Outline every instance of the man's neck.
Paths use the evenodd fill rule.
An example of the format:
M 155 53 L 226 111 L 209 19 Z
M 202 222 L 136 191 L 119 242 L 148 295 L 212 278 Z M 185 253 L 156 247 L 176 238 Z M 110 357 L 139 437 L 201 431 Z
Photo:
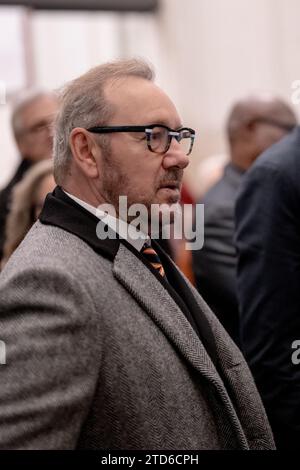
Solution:
M 81 185 L 80 186 L 80 190 L 79 190 L 77 185 L 73 184 L 69 184 L 65 183 L 67 184 L 62 184 L 61 187 L 65 192 L 79 199 L 79 200 L 84 202 L 96 209 L 99 205 L 104 204 L 107 202 L 103 200 L 99 197 L 99 195 L 96 196 L 91 189 L 90 189 L 88 185 L 86 188 Z
M 127 240 L 134 248 L 140 251 L 147 240 L 149 240 L 149 236 L 137 229 L 134 225 L 130 224 L 119 218 L 115 210 L 108 214 L 101 209 L 101 203 L 96 206 L 69 192 L 62 188 L 65 193 L 78 204 L 101 220 L 104 224 L 108 226 L 116 233 L 122 238 Z

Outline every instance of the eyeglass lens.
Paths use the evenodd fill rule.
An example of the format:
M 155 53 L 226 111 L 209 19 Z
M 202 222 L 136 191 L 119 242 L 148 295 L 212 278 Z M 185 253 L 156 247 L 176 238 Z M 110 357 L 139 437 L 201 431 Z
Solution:
M 157 126 L 158 127 L 154 127 L 148 135 L 148 139 L 150 147 L 153 152 L 162 153 L 166 152 L 169 146 L 172 136 L 166 128 Z M 176 137 L 174 136 L 181 146 L 184 153 L 189 154 L 192 144 L 192 137 L 190 132 L 186 130 L 181 130 L 183 131 L 179 131 L 179 135 Z

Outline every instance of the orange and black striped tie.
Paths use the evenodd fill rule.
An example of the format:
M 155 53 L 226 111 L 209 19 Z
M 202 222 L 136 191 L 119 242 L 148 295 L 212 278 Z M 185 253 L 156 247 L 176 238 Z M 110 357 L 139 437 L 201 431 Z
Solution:
M 142 253 L 147 259 L 155 270 L 157 270 L 159 274 L 163 277 L 165 277 L 165 272 L 163 266 L 159 257 L 157 253 L 152 247 L 153 246 L 145 245 L 142 249 Z

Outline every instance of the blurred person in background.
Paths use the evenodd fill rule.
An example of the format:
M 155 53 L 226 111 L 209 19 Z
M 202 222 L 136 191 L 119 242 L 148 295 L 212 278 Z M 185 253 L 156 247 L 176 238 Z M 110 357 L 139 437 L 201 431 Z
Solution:
M 20 95 L 13 105 L 12 117 L 11 122 L 14 137 L 21 157 L 21 161 L 14 175 L 8 184 L 0 193 L 0 261 L 3 255 L 3 247 L 4 241 L 6 220 L 11 201 L 11 193 L 13 188 L 22 178 L 31 165 L 40 161 L 51 157 L 53 145 L 52 128 L 53 124 L 58 108 L 58 103 L 57 98 L 54 93 L 41 90 L 36 90 L 32 89 L 24 92 Z
M 278 449 L 298 451 L 300 439 L 300 279 L 300 127 L 296 127 L 288 136 L 266 151 L 246 174 L 237 198 L 236 211 L 236 242 L 238 251 L 237 280 L 240 311 L 241 335 L 242 350 L 250 366 L 267 411 Z
M 230 161 L 225 168 L 223 177 L 209 190 L 203 199 L 205 215 L 204 224 L 204 245 L 201 250 L 193 251 L 193 264 L 197 288 L 233 339 L 239 345 L 239 318 L 236 279 L 236 249 L 234 245 L 234 209 L 238 191 L 244 174 L 263 151 L 278 141 L 296 126 L 297 121 L 294 113 L 290 106 L 280 99 L 267 95 L 258 95 L 245 98 L 235 103 L 229 114 L 226 125 L 230 155 Z
M 201 201 L 209 190 L 213 186 L 221 179 L 224 173 L 224 169 L 228 162 L 228 157 L 225 153 L 223 154 L 214 154 L 207 157 L 201 160 L 195 170 L 195 179 L 198 183 L 193 185 L 193 198 L 197 201 Z
M 14 251 L 19 245 L 35 221 L 37 220 L 43 206 L 46 195 L 54 190 L 55 184 L 53 173 L 53 161 L 49 159 L 33 165 L 27 172 L 22 180 L 15 185 L 12 191 L 10 210 L 7 217 L 5 233 L 5 239 L 3 253 L 3 257 L 1 263 L 2 268 Z

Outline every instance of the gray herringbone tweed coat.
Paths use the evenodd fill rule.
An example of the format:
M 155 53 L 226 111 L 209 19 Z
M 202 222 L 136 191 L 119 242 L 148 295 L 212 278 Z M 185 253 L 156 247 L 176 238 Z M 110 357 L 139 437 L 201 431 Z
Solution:
M 0 449 L 11 449 L 268 449 L 274 448 L 273 439 L 260 398 L 243 357 L 196 291 L 190 286 L 198 304 L 200 314 L 206 316 L 216 341 L 218 360 L 223 373 L 221 378 L 194 330 L 170 295 L 149 269 L 121 242 L 113 259 L 98 253 L 79 237 L 61 228 L 37 222 L 13 256 L 0 276 L 0 339 L 6 343 L 6 365 L 0 365 L 1 380 L 0 393 Z

